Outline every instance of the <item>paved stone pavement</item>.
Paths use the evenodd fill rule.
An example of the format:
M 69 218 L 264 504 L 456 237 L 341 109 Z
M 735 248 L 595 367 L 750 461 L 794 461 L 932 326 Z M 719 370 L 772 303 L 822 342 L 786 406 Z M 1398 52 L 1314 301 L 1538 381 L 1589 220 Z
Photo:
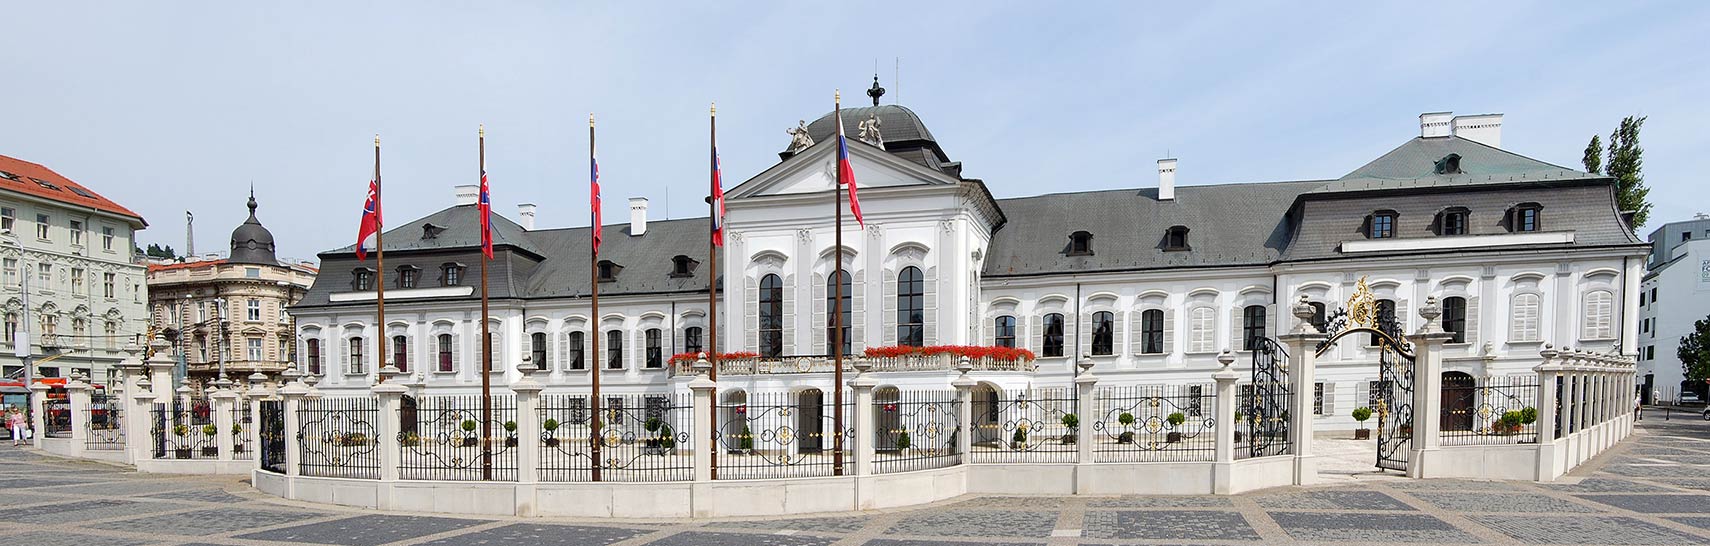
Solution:
M 35 546 L 336 544 L 343 545 L 594 545 L 923 546 L 927 545 L 1260 544 L 1710 544 L 1710 424 L 1700 420 L 1652 420 L 1643 421 L 1639 434 L 1557 484 L 1406 479 L 1345 471 L 1322 487 L 1276 489 L 1231 497 L 967 497 L 923 508 L 760 520 L 634 521 L 460 517 L 376 512 L 291 502 L 262 495 L 237 478 L 140 474 L 115 466 L 56 458 L 0 446 L 0 543 Z

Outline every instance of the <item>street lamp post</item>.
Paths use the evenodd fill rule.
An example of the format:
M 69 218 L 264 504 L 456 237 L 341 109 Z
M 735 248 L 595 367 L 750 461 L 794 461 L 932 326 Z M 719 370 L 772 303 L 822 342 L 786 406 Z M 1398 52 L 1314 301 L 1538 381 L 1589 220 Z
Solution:
M 30 345 L 29 325 L 30 297 L 29 276 L 23 265 L 25 249 L 19 237 L 9 229 L 0 230 L 0 239 L 17 248 L 19 253 L 18 271 L 20 279 L 21 301 L 23 309 L 18 330 L 14 332 L 13 342 L 14 346 L 14 355 L 21 360 L 24 371 L 23 381 L 26 391 L 25 408 L 32 408 L 29 399 L 28 389 L 33 383 L 33 352 Z

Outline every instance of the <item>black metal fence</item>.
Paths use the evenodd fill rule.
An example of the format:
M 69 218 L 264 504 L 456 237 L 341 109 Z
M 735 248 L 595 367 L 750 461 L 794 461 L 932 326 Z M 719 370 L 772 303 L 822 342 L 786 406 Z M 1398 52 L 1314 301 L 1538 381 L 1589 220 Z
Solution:
M 1292 385 L 1285 383 L 1274 383 L 1269 385 L 1265 396 L 1256 395 L 1251 384 L 1239 385 L 1235 419 L 1234 444 L 1234 457 L 1240 459 L 1292 454 L 1293 440 L 1289 432 L 1294 399 Z
M 1096 388 L 1092 427 L 1093 433 L 1083 441 L 1094 441 L 1095 460 L 1101 462 L 1210 461 L 1214 459 L 1216 438 L 1215 389 L 1210 385 L 1142 385 L 1138 386 Z
M 1510 376 L 1473 378 L 1462 376 L 1446 377 L 1443 384 L 1440 418 L 1442 445 L 1473 445 L 1535 443 L 1537 439 L 1537 418 L 1536 399 L 1539 386 L 1537 376 L 1518 375 Z
M 894 388 L 876 389 L 874 401 L 874 473 L 889 473 L 947 467 L 961 463 L 962 455 L 958 449 L 961 401 L 956 390 L 914 391 L 901 391 Z
M 42 432 L 45 437 L 56 438 L 67 438 L 71 436 L 71 416 L 68 402 L 62 399 L 57 401 L 50 400 L 45 405 L 45 411 L 43 417 L 44 430 Z
M 715 407 L 715 420 L 719 425 L 713 435 L 718 452 L 715 473 L 716 479 L 742 479 L 848 475 L 853 473 L 853 454 L 858 437 L 854 425 L 853 394 L 845 391 L 842 406 L 838 406 L 832 396 L 815 389 L 795 392 L 749 393 L 742 391 L 727 392 Z M 836 415 L 843 414 L 842 431 L 837 428 Z
M 373 479 L 379 478 L 379 457 L 377 440 L 378 404 L 376 399 L 365 397 L 337 397 L 304 400 L 298 409 L 299 428 L 297 432 L 300 474 L 308 476 Z
M 697 446 L 691 394 L 673 395 L 620 395 L 603 397 L 600 405 L 599 434 L 595 436 L 588 397 L 581 395 L 549 395 L 542 397 L 538 410 L 541 427 L 540 478 L 544 481 L 602 481 L 635 482 L 684 481 L 693 479 L 693 450 Z
M 232 409 L 230 434 L 233 447 L 233 459 L 248 460 L 253 458 L 255 450 L 254 441 L 255 431 L 251 406 L 240 397 Z
M 476 395 L 404 397 L 401 404 L 398 440 L 400 445 L 400 479 L 455 480 L 473 481 L 486 480 L 512 481 L 516 479 L 518 431 L 514 396 L 491 396 L 490 415 L 483 417 L 481 396 Z
M 973 394 L 973 445 L 968 455 L 971 462 L 1075 462 L 1081 427 L 1080 417 L 1077 413 L 1078 398 L 1072 388 L 1049 388 L 1009 391 L 999 391 L 987 388 L 976 388 Z
M 287 440 L 284 418 L 283 402 L 275 400 L 262 400 L 259 405 L 259 422 L 257 428 L 257 437 L 261 448 L 260 453 L 262 469 L 273 473 L 282 474 L 286 472 Z
M 86 432 L 85 437 L 85 448 L 89 450 L 124 450 L 126 443 L 124 416 L 122 409 L 122 402 L 116 398 L 110 398 L 104 395 L 96 395 L 91 398 L 91 405 L 81 409 Z
M 211 423 L 197 423 L 193 411 L 169 409 L 167 404 L 157 402 L 153 410 L 151 433 L 151 440 L 154 446 L 154 458 L 159 459 L 213 459 L 218 457 L 217 440 L 215 436 L 219 430 Z M 173 407 L 182 408 L 182 405 L 174 404 Z

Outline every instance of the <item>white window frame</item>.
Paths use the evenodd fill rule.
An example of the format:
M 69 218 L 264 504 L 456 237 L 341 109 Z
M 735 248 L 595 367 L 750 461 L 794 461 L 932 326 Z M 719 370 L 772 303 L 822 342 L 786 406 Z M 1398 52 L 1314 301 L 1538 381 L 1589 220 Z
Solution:
M 1542 327 L 1542 296 L 1534 292 L 1520 292 L 1513 295 L 1510 299 L 1510 326 L 1509 342 L 1516 343 L 1535 343 L 1541 341 Z
M 1581 318 L 1582 324 L 1580 336 L 1582 340 L 1611 340 L 1615 338 L 1614 327 L 1614 304 L 1615 298 L 1612 290 L 1605 288 L 1595 288 L 1585 292 L 1583 297 Z
M 1216 352 L 1216 335 L 1217 329 L 1216 322 L 1217 312 L 1216 308 L 1210 305 L 1199 305 L 1189 308 L 1188 313 L 1188 334 L 1187 353 L 1194 354 L 1208 354 Z

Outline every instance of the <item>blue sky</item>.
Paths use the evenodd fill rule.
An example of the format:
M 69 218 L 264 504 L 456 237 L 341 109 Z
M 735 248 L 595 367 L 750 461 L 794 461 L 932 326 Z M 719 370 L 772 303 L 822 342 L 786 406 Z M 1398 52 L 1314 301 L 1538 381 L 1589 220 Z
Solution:
M 1505 113 L 1504 148 L 1576 169 L 1589 136 L 1608 133 L 1624 115 L 1644 115 L 1645 172 L 1656 208 L 1647 228 L 1710 210 L 1701 192 L 1710 161 L 1705 98 L 1710 87 L 1710 3 L 1218 3 L 1186 8 L 1139 3 L 936 2 L 744 3 L 206 2 L 11 2 L 0 68 L 11 80 L 0 92 L 0 153 L 47 165 L 142 213 L 153 225 L 139 240 L 183 246 L 183 210 L 196 212 L 198 249 L 224 249 L 252 180 L 283 257 L 306 257 L 353 242 L 377 132 L 384 138 L 387 215 L 393 225 L 450 205 L 453 185 L 476 182 L 476 124 L 488 129 L 488 165 L 497 209 L 513 217 L 515 203 L 536 202 L 541 227 L 586 225 L 586 117 L 597 113 L 607 219 L 627 218 L 626 196 L 649 196 L 655 218 L 699 216 L 704 210 L 707 105 L 716 100 L 727 186 L 745 180 L 776 162 L 789 127 L 827 112 L 834 87 L 860 105 L 877 63 L 887 97 L 918 111 L 950 156 L 1000 197 L 1154 185 L 1156 158 L 1178 156 L 1182 185 L 1338 177 L 1416 135 L 1419 112 Z

